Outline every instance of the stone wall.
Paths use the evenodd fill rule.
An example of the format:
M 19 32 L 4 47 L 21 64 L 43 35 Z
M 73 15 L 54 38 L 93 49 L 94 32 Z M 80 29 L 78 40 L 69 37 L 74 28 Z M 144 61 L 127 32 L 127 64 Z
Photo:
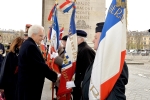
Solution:
M 105 0 L 76 0 L 76 18 L 75 20 L 76 24 L 76 28 L 79 29 L 86 31 L 88 34 L 87 40 L 91 45 L 92 39 L 93 41 L 95 31 L 96 23 L 104 21 L 105 17 L 105 11 L 106 9 L 105 4 Z M 46 33 L 48 33 L 49 28 L 50 24 L 47 19 L 48 19 L 48 14 L 49 16 L 50 11 L 55 3 L 55 0 L 43 0 L 43 18 L 42 23 L 46 30 Z M 64 32 L 66 33 L 64 35 L 68 34 L 70 19 L 72 11 L 70 11 L 66 14 L 63 14 L 59 9 L 58 14 L 58 19 L 60 28 L 63 27 L 65 28 Z M 58 0 L 58 3 L 61 4 L 66 0 Z

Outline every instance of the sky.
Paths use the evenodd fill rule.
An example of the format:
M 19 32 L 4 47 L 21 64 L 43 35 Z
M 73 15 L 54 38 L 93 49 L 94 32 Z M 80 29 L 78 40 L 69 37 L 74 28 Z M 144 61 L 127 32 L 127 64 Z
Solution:
M 3 29 L 8 29 L 21 30 L 25 30 L 25 25 L 28 24 L 36 24 L 41 25 L 42 23 L 42 0 L 0 0 L 0 28 Z
M 41 25 L 42 21 L 42 0 L 0 0 L 0 28 L 3 29 L 8 29 L 21 30 L 25 30 L 25 24 L 37 24 Z M 139 31 L 143 31 L 149 29 L 150 29 L 150 14 L 149 12 L 150 8 L 149 3 L 150 5 L 150 0 L 128 0 L 128 30 L 134 31 L 138 30 Z M 107 9 L 109 7 L 112 0 L 106 0 L 106 5 Z

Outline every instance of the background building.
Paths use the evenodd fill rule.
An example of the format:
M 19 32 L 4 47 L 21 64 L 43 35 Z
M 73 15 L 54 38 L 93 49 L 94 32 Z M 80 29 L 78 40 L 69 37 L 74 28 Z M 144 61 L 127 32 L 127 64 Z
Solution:
M 149 50 L 150 50 L 150 33 L 147 31 L 139 31 L 141 32 L 137 31 L 128 31 L 127 34 L 127 47 L 128 51 L 130 49 L 135 49 L 140 50 L 138 49 L 142 50 L 140 49 Z

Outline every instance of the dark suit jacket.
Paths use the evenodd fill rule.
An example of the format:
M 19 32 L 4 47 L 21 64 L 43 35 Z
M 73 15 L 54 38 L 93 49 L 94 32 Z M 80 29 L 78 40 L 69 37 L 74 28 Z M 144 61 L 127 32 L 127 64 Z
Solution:
M 19 56 L 18 65 L 19 63 L 18 74 L 18 81 L 17 92 L 17 96 L 16 100 L 40 100 L 41 98 L 42 91 L 45 77 L 54 82 L 55 82 L 57 78 L 57 74 L 54 72 L 46 65 L 40 50 L 39 49 L 33 39 L 29 37 L 22 45 L 20 49 Z

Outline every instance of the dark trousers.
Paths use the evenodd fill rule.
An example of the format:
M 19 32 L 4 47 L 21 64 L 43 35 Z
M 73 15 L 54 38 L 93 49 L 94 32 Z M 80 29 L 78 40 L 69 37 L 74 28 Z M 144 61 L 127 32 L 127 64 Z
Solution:
M 82 95 L 81 87 L 77 87 L 73 88 L 73 100 L 80 100 Z
M 3 60 L 3 59 L 2 55 L 0 53 L 0 68 Z
M 5 88 L 4 87 L 4 92 L 6 100 L 17 100 L 15 98 L 16 94 L 16 90 L 15 92 L 16 88 L 16 87 L 7 86 L 9 87 Z

